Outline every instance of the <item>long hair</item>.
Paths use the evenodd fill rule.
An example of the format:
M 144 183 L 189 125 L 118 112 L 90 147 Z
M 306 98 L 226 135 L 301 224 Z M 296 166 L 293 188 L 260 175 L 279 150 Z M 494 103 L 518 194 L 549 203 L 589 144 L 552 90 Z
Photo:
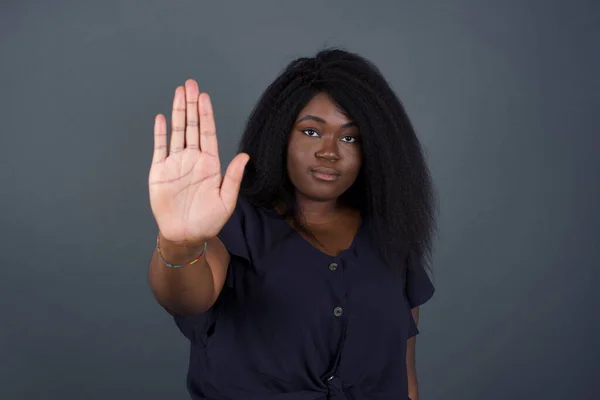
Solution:
M 240 194 L 257 206 L 271 208 L 276 204 L 282 204 L 288 218 L 292 218 L 296 226 L 303 226 L 296 204 L 294 188 L 288 176 L 286 164 L 288 140 L 294 123 L 300 111 L 319 92 L 326 92 L 356 124 L 361 133 L 362 167 L 354 184 L 340 197 L 340 201 L 358 209 L 368 222 L 369 232 L 383 259 L 394 270 L 404 272 L 405 259 L 409 254 L 425 267 L 429 266 L 432 250 L 432 237 L 435 230 L 435 198 L 430 175 L 419 141 L 402 104 L 376 66 L 361 56 L 341 49 L 326 49 L 317 53 L 315 57 L 296 59 L 267 87 L 250 115 L 239 145 L 239 151 L 249 154 L 250 158 L 243 177 Z

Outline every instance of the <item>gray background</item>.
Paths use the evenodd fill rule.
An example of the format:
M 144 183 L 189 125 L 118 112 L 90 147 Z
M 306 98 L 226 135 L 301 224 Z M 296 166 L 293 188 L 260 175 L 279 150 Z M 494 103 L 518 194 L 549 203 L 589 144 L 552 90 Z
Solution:
M 295 57 L 314 54 L 319 48 L 338 45 L 365 55 L 379 66 L 404 102 L 425 147 L 440 197 L 439 237 L 435 257 L 436 297 L 422 309 L 418 365 L 422 399 L 598 399 L 600 370 L 598 270 L 599 174 L 598 140 L 600 5 L 593 1 L 288 1 L 107 1 L 38 1 L 2 1 L 0 8 L 0 73 L 1 153 L 0 399 L 184 399 L 188 344 L 167 315 L 153 300 L 146 281 L 146 270 L 157 230 L 149 208 L 147 185 L 155 113 L 170 113 L 174 88 L 192 76 L 213 98 L 224 167 L 231 159 L 245 119 L 263 88 Z

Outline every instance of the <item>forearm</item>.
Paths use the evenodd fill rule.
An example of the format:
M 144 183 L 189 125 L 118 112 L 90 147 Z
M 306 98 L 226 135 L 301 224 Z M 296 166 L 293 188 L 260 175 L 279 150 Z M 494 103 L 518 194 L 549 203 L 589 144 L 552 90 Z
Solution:
M 406 360 L 408 384 L 408 392 L 410 400 L 418 400 L 419 398 L 418 383 L 416 365 L 416 340 L 417 336 L 415 335 L 407 340 L 406 356 Z M 418 326 L 419 320 L 419 309 L 420 308 L 416 307 L 411 310 L 412 317 L 416 326 Z
M 406 357 L 408 385 L 408 392 L 410 400 L 418 400 L 419 396 L 417 375 L 416 368 L 416 353 L 415 349 L 416 341 L 416 336 L 410 337 L 407 342 L 407 353 Z
M 149 267 L 149 283 L 153 294 L 158 303 L 171 312 L 183 315 L 191 315 L 201 313 L 211 307 L 215 297 L 215 291 L 213 274 L 205 254 L 194 264 L 180 268 L 171 268 L 165 265 L 155 247 Z M 160 245 L 163 257 L 170 263 L 174 265 L 180 265 L 185 264 L 196 258 L 202 250 L 200 245 L 186 246 L 176 245 L 169 242 L 161 236 Z

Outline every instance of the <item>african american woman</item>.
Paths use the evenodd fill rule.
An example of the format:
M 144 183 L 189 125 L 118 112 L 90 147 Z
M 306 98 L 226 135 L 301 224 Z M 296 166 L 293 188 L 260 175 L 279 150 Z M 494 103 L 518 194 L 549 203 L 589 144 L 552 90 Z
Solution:
M 414 355 L 419 309 L 435 292 L 429 273 L 435 222 L 435 198 L 431 178 L 418 138 L 401 103 L 376 66 L 359 55 L 339 49 L 329 49 L 291 62 L 263 93 L 248 120 L 237 153 L 222 176 L 213 111 L 209 97 L 193 79 L 175 90 L 168 146 L 166 117 L 157 114 L 154 131 L 155 148 L 149 175 L 149 202 L 159 230 L 149 270 L 149 283 L 156 300 L 174 319 L 175 323 L 191 343 L 187 387 L 192 399 L 265 400 L 306 400 L 329 399 L 366 400 L 419 399 Z

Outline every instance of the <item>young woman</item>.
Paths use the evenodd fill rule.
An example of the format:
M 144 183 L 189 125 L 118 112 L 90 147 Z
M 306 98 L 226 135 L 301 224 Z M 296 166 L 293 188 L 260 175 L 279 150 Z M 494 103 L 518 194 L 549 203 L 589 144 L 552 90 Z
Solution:
M 169 312 L 192 345 L 187 385 L 192 399 L 289 400 L 330 399 L 419 399 L 414 354 L 419 308 L 435 292 L 426 270 L 430 260 L 435 220 L 433 188 L 418 139 L 402 105 L 376 67 L 358 55 L 335 48 L 292 62 L 264 92 L 248 121 L 239 150 L 222 177 L 214 118 L 209 98 L 192 79 L 175 90 L 168 152 L 166 117 L 158 115 L 155 121 L 155 149 L 149 176 L 150 203 L 160 232 L 149 268 L 149 282 L 157 302 Z

